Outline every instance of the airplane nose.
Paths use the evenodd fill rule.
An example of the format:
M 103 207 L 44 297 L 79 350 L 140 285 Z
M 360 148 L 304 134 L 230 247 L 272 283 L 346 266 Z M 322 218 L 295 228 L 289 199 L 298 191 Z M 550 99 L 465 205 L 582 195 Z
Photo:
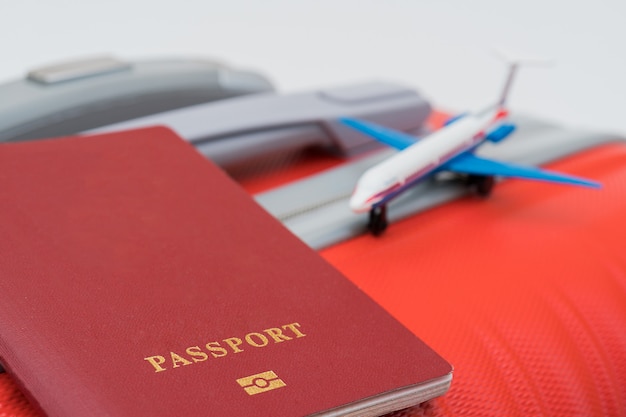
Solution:
M 351 210 L 357 213 L 360 213 L 369 211 L 371 207 L 370 208 L 369 204 L 365 201 L 368 200 L 358 193 L 354 193 L 356 194 L 353 194 L 350 200 L 349 205 Z

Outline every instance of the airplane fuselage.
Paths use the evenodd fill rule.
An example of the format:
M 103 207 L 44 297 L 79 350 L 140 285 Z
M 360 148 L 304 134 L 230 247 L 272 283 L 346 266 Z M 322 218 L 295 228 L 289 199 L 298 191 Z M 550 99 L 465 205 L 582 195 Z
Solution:
M 386 203 L 403 191 L 431 174 L 444 164 L 462 153 L 472 149 L 484 141 L 489 131 L 507 115 L 505 110 L 499 108 L 478 114 L 466 116 L 424 138 L 366 171 L 358 181 L 350 202 L 351 209 L 357 212 L 369 211 L 378 206 Z

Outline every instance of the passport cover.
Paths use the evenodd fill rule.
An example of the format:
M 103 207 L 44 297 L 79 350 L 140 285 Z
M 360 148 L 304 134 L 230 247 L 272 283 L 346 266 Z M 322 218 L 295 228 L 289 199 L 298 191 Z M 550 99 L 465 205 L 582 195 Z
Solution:
M 0 294 L 0 360 L 33 402 L 49 417 L 83 417 L 89 415 L 124 417 L 150 416 L 269 415 L 280 417 L 308 416 L 375 415 L 416 404 L 448 390 L 452 367 L 257 205 L 236 183 L 166 128 L 151 128 L 111 134 L 0 145 Z

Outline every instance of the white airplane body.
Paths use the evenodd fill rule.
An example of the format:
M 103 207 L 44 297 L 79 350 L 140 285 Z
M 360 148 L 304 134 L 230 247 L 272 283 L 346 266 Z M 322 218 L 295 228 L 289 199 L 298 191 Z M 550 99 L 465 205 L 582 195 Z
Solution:
M 360 178 L 350 201 L 350 208 L 356 212 L 368 212 L 375 205 L 400 193 L 441 166 L 446 162 L 465 151 L 473 148 L 485 139 L 485 131 L 496 122 L 506 116 L 506 112 L 501 111 L 490 111 L 480 116 L 468 115 L 453 123 L 446 128 L 433 133 L 366 171 Z
M 370 212 L 369 230 L 376 235 L 382 233 L 387 226 L 386 213 L 386 206 L 388 202 L 415 184 L 437 172 L 445 170 L 467 175 L 468 182 L 475 187 L 480 195 L 486 196 L 491 192 L 495 176 L 514 177 L 599 188 L 600 184 L 585 179 L 532 167 L 528 167 L 486 159 L 474 155 L 475 149 L 486 141 L 499 142 L 509 136 L 516 127 L 507 120 L 508 112 L 504 105 L 518 63 L 513 63 L 500 100 L 497 105 L 485 111 L 452 119 L 443 128 L 422 139 L 368 122 L 350 118 L 340 119 L 343 123 L 357 130 L 401 151 L 369 169 L 359 178 L 350 202 L 351 209 L 356 212 Z

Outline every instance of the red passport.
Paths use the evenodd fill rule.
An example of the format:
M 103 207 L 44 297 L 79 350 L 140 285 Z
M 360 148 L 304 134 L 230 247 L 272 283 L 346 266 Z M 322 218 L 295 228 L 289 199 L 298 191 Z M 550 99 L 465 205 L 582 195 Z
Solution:
M 257 205 L 237 184 L 166 128 L 154 128 L 82 138 L 71 138 L 0 145 L 0 294 L 0 360 L 30 398 L 49 417 L 227 416 L 268 415 L 279 417 L 309 416 L 374 416 L 415 404 L 446 392 L 450 384 L 452 367 Z

